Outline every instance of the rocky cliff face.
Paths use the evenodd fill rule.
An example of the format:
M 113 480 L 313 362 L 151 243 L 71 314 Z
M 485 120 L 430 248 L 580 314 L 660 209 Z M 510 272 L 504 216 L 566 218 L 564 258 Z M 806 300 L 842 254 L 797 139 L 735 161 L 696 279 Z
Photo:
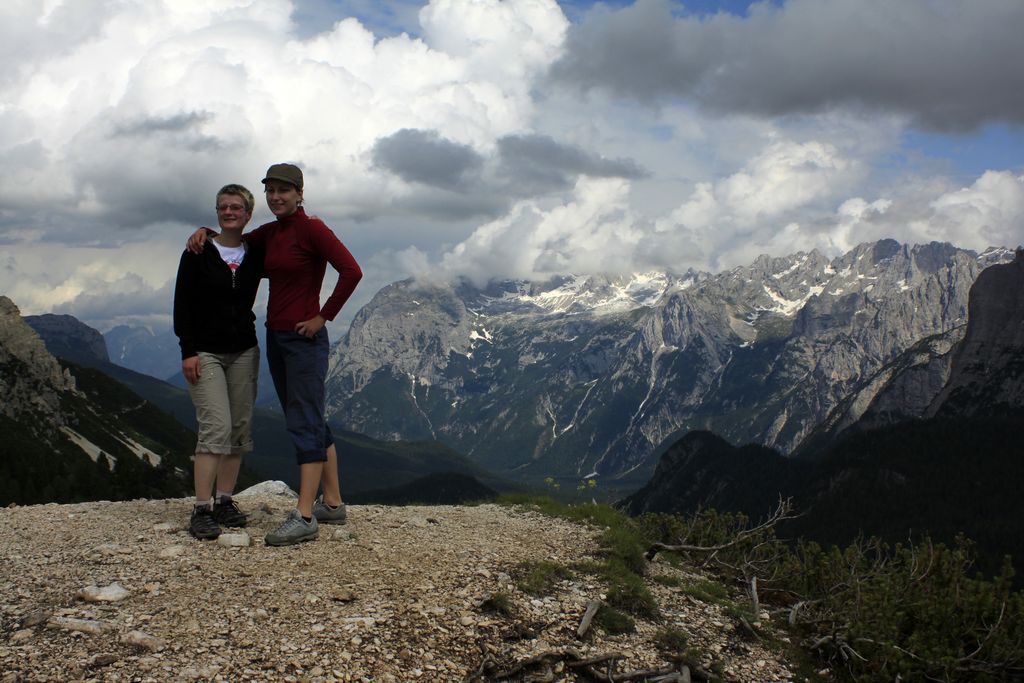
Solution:
M 869 430 L 907 420 L 939 416 L 944 418 L 1017 415 L 1024 411 L 1024 251 L 1018 251 L 1012 262 L 993 265 L 982 271 L 969 291 L 968 322 L 943 333 L 922 340 L 870 376 L 836 407 L 801 446 L 801 454 L 810 454 L 827 447 L 845 433 Z
M 355 318 L 350 333 L 334 348 L 328 386 L 331 417 L 355 430 L 384 438 L 437 438 L 494 469 L 523 476 L 649 473 L 656 447 L 691 429 L 708 429 L 735 443 L 755 442 L 790 452 L 863 381 L 924 338 L 949 333 L 966 323 L 968 290 L 983 267 L 1010 259 L 1013 253 L 997 249 L 980 255 L 945 244 L 909 246 L 887 240 L 861 246 L 834 260 L 812 251 L 781 258 L 761 257 L 749 266 L 722 273 L 653 273 L 620 278 L 564 277 L 543 283 L 498 282 L 481 289 L 464 282 L 449 284 L 396 283 L 382 290 Z
M 40 337 L 53 355 L 74 360 L 82 356 L 100 361 L 109 362 L 107 347 L 103 337 L 98 331 L 69 315 L 44 314 L 35 316 L 24 316 L 24 320 Z
M 993 266 L 982 272 L 970 292 L 970 314 L 964 338 L 952 353 L 950 379 L 926 411 L 925 415 L 958 416 L 1019 414 L 1024 408 L 1024 250 L 1018 250 L 1013 262 Z
M 194 434 L 120 384 L 95 371 L 71 365 L 65 369 L 47 349 L 39 336 L 21 317 L 16 304 L 0 296 L 0 431 L 0 505 L 16 502 L 80 501 L 98 498 L 115 499 L 184 492 L 187 481 L 188 457 L 194 445 Z M 77 330 L 86 327 L 76 321 L 65 329 Z
M 0 395 L 3 399 L 0 403 L 0 414 L 49 434 L 64 423 L 60 405 L 61 392 L 73 392 L 76 384 L 71 376 L 46 349 L 38 334 L 24 322 L 16 305 L 8 297 L 0 296 Z

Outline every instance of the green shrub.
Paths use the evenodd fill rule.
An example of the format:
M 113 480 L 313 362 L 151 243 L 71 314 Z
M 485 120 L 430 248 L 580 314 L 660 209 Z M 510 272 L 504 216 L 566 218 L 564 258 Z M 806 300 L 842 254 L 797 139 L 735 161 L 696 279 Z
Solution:
M 656 634 L 654 640 L 655 645 L 659 650 L 668 655 L 680 657 L 686 653 L 689 643 L 689 636 L 683 629 L 672 626 L 660 629 Z
M 595 616 L 595 622 L 608 634 L 615 635 L 635 632 L 635 622 L 631 617 L 614 608 L 607 605 L 602 605 Z
M 609 605 L 623 610 L 631 614 L 652 619 L 657 619 L 659 615 L 656 599 L 646 586 L 642 578 L 628 569 L 625 565 L 617 561 L 609 561 L 602 567 L 601 574 L 610 584 L 606 594 L 606 599 Z
M 926 539 L 891 546 L 876 538 L 861 538 L 844 548 L 825 548 L 813 543 L 784 544 L 775 537 L 774 527 L 753 529 L 744 516 L 704 511 L 685 519 L 664 515 L 645 515 L 636 526 L 654 540 L 673 545 L 722 546 L 712 554 L 704 550 L 682 555 L 706 562 L 724 581 L 749 590 L 751 577 L 758 577 L 758 601 L 789 608 L 801 641 L 840 678 L 852 681 L 898 680 L 979 681 L 1006 681 L 1024 678 L 1024 593 L 1013 590 L 1013 571 L 1008 559 L 1001 574 L 991 581 L 973 575 L 974 559 L 971 543 L 961 537 L 951 548 Z M 725 606 L 730 615 L 748 618 L 750 603 L 732 605 L 722 583 L 702 581 L 683 585 L 683 591 L 700 600 Z

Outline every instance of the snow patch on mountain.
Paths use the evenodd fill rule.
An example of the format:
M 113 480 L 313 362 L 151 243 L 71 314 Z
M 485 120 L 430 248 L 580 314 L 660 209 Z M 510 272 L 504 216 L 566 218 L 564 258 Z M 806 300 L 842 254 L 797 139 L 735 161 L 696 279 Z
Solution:
M 526 283 L 516 283 L 515 291 L 504 291 L 499 299 L 502 303 L 531 306 L 546 314 L 555 315 L 589 313 L 599 315 L 620 313 L 643 307 L 653 307 L 669 289 L 673 279 L 665 272 L 646 272 L 619 278 L 571 275 L 558 279 L 554 285 L 546 288 L 542 286 L 530 286 Z
M 778 313 L 784 316 L 792 316 L 799 312 L 813 296 L 819 295 L 824 291 L 825 287 L 820 285 L 809 287 L 806 295 L 802 298 L 793 300 L 787 299 L 773 291 L 765 284 L 764 291 L 776 305 L 766 311 Z

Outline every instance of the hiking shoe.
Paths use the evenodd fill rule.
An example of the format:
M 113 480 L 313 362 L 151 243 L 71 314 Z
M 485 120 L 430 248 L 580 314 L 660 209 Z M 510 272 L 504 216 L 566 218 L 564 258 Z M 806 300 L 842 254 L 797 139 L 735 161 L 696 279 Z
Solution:
M 322 495 L 316 499 L 313 509 L 313 516 L 320 524 L 335 524 L 337 525 L 346 524 L 347 520 L 347 512 L 346 505 L 343 503 L 336 507 L 332 507 L 325 504 Z
M 315 540 L 318 536 L 318 523 L 316 517 L 312 518 L 311 522 L 307 523 L 297 509 L 293 509 L 285 520 L 275 531 L 268 533 L 265 537 L 265 544 L 269 546 L 284 546 Z
M 213 511 L 213 518 L 221 525 L 227 527 L 246 527 L 248 520 L 246 514 L 240 511 L 236 503 L 230 498 L 223 498 L 214 504 Z
M 211 508 L 204 506 L 195 506 L 190 517 L 189 532 L 193 537 L 202 540 L 209 540 L 216 539 L 221 533 L 221 529 L 213 515 Z

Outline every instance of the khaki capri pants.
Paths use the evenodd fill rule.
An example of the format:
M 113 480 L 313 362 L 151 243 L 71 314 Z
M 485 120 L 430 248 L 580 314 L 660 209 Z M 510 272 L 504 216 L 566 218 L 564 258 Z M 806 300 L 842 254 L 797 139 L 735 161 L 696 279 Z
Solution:
M 219 353 L 199 352 L 200 376 L 197 384 L 187 386 L 196 411 L 198 440 L 195 453 L 224 454 L 242 454 L 252 451 L 251 427 L 253 408 L 256 396 L 259 367 L 259 346 L 254 346 L 244 351 L 235 353 Z

